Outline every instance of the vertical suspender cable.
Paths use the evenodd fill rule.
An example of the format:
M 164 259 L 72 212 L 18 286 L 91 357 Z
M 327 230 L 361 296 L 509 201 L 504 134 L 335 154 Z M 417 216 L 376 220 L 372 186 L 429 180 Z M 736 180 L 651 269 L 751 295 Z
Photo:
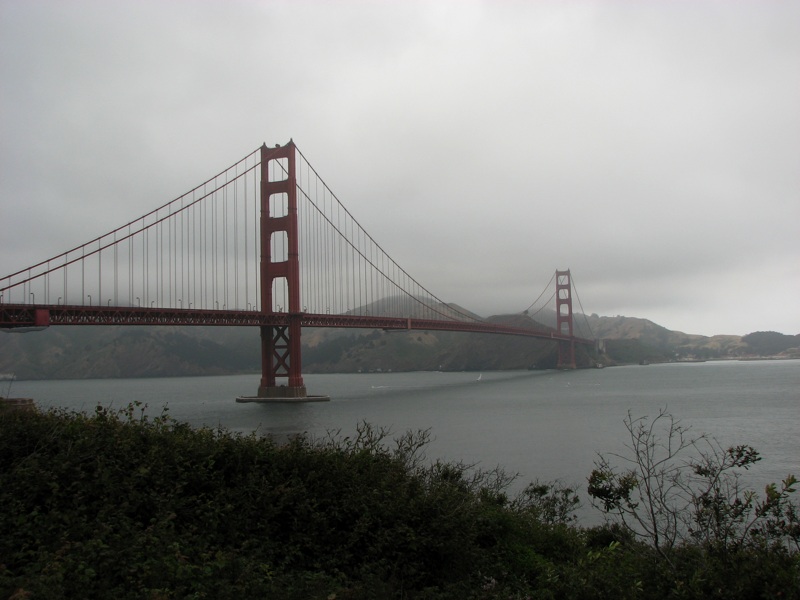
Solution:
M 197 205 L 197 252 L 199 264 L 197 270 L 198 282 L 197 290 L 198 290 L 200 306 L 207 309 L 210 308 L 206 303 L 205 298 L 203 295 L 203 208 L 206 204 L 205 193 L 203 193 L 201 197 L 200 204 Z M 205 192 L 205 185 L 202 190 Z
M 163 222 L 159 219 L 157 213 L 157 224 L 156 228 L 158 265 L 157 270 L 158 274 L 157 278 L 158 284 L 157 302 L 159 306 L 163 306 L 163 298 L 164 292 L 163 288 L 164 284 L 164 276 L 163 263 L 164 259 L 163 244 Z
M 243 207 L 244 257 L 244 304 L 246 307 L 249 303 L 249 260 L 248 237 L 249 230 L 248 221 L 248 185 L 247 164 L 245 161 L 245 172 L 243 175 Z
M 102 241 L 98 239 L 98 304 L 102 304 L 102 249 Z
M 226 177 L 226 184 L 223 188 L 222 193 L 222 214 L 223 252 L 223 274 L 222 278 L 223 282 L 223 294 L 224 306 L 228 307 L 228 233 L 227 210 L 227 174 Z
M 211 284 L 214 304 L 219 308 L 218 286 L 217 279 L 218 272 L 217 257 L 217 193 L 215 190 L 212 194 L 212 238 L 211 242 L 212 254 L 211 262 L 212 282 Z
M 192 276 L 191 297 L 197 308 L 205 308 L 202 303 L 202 298 L 198 298 L 198 276 L 199 274 L 197 264 L 197 223 L 196 204 L 193 202 L 190 209 L 191 235 L 191 251 L 190 255 L 192 266 Z
M 188 306 L 188 300 L 186 294 L 186 267 L 185 260 L 186 256 L 185 245 L 186 240 L 185 229 L 185 216 L 183 208 L 183 202 L 178 210 L 179 228 L 177 243 L 179 254 L 179 263 L 178 270 L 180 281 L 180 287 L 177 293 L 179 302 L 179 308 L 183 309 Z
M 259 270 L 260 248 L 261 246 L 259 232 L 259 228 L 261 217 L 261 200 L 257 174 L 261 170 L 257 168 L 253 170 L 254 217 L 253 218 L 253 249 L 254 255 L 253 260 L 254 276 L 255 306 L 261 311 L 261 299 L 260 280 L 261 276 Z M 256 165 L 260 166 L 261 162 L 259 158 Z
M 329 203 L 332 203 L 332 199 L 325 186 L 322 187 L 323 199 L 323 214 L 320 219 L 321 226 L 325 229 L 324 242 L 322 261 L 324 271 L 322 281 L 323 289 L 325 296 L 325 305 L 330 308 L 331 312 L 336 312 L 335 305 L 333 300 L 331 280 L 330 275 L 332 270 L 331 265 L 331 260 L 332 256 L 331 247 L 333 243 L 333 234 L 324 217 L 329 214 Z
M 233 199 L 234 206 L 233 210 L 234 222 L 233 240 L 234 258 L 234 305 L 237 310 L 239 307 L 239 293 L 238 272 L 239 268 L 238 261 L 238 176 L 235 176 L 233 184 L 234 200 Z M 238 165 L 234 174 L 234 175 L 238 175 Z
M 147 273 L 145 289 L 145 305 L 149 307 L 150 305 L 150 275 L 149 271 L 150 245 L 150 235 L 149 237 L 150 230 L 148 226 L 144 231 L 145 249 L 145 266 Z
M 167 270 L 167 284 L 168 288 L 166 298 L 167 306 L 171 308 L 174 306 L 173 301 L 173 270 L 172 266 L 174 258 L 172 229 L 174 222 L 174 218 L 172 214 L 172 210 L 171 208 L 166 222 L 167 242 L 167 254 L 166 258 Z
M 114 305 L 119 307 L 118 290 L 118 250 L 117 237 L 117 233 L 115 230 L 114 235 L 113 253 L 114 263 L 113 273 L 114 281 Z

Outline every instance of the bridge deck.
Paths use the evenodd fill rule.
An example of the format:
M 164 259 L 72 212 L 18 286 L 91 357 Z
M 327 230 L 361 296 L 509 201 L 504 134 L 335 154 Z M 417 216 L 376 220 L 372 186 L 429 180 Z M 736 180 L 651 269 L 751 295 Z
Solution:
M 506 326 L 488 322 L 474 322 L 361 315 L 341 315 L 306 313 L 265 313 L 254 311 L 172 309 L 135 307 L 126 308 L 97 306 L 41 305 L 3 304 L 0 308 L 0 328 L 10 329 L 21 328 L 42 328 L 55 325 L 110 325 L 187 326 L 287 326 L 292 318 L 299 318 L 301 327 L 353 328 L 399 330 L 427 330 L 500 334 L 530 337 L 560 341 L 572 341 L 579 344 L 594 345 L 594 340 L 564 335 L 552 330 L 540 330 Z

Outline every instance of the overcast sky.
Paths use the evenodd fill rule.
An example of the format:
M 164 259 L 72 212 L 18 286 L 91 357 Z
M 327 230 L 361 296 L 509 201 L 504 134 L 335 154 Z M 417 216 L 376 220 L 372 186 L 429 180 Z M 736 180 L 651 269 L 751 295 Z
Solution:
M 761 329 L 800 334 L 800 3 L 788 1 L 537 2 L 161 1 L 148 2 L 0 0 L 0 276 L 64 251 L 139 216 L 199 184 L 260 145 L 294 141 L 348 209 L 395 260 L 437 296 L 483 314 L 521 311 L 538 296 L 556 269 L 570 268 L 585 312 L 647 318 L 670 329 L 706 335 L 744 334 Z

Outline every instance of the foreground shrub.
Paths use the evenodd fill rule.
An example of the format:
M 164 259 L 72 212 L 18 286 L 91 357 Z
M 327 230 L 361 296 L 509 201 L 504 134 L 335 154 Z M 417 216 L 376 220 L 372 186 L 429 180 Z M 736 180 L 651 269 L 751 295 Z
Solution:
M 786 548 L 794 552 L 800 551 L 800 510 L 792 497 L 796 490 L 797 479 L 791 474 L 779 485 L 767 485 L 763 498 L 741 485 L 740 474 L 762 459 L 752 446 L 742 445 L 725 448 L 716 440 L 704 434 L 694 436 L 670 414 L 663 410 L 654 419 L 634 418 L 629 414 L 624 422 L 628 433 L 627 454 L 600 455 L 589 479 L 588 493 L 603 511 L 612 515 L 633 535 L 645 539 L 660 556 L 669 562 L 672 550 L 681 545 L 696 543 L 716 554 L 732 553 L 746 547 Z M 612 464 L 613 459 L 624 466 L 619 468 Z
M 424 432 L 402 436 L 390 448 L 386 432 L 362 425 L 356 438 L 313 440 L 301 436 L 280 447 L 265 437 L 235 435 L 223 430 L 195 429 L 163 417 L 150 421 L 133 406 L 116 415 L 100 407 L 90 416 L 59 411 L 3 416 L 0 443 L 0 533 L 0 581 L 6 597 L 19 587 L 37 597 L 139 597 L 151 595 L 226 597 L 303 594 L 311 590 L 340 590 L 382 587 L 390 596 L 397 590 L 460 589 L 502 567 L 504 539 L 515 529 L 501 488 L 506 484 L 502 472 L 474 473 L 462 465 L 444 464 L 422 465 L 421 450 L 428 438 Z
M 676 549 L 668 570 L 627 529 L 611 526 L 585 530 L 574 525 L 575 490 L 558 484 L 533 483 L 514 499 L 506 495 L 511 478 L 500 469 L 482 472 L 461 464 L 428 461 L 424 455 L 427 432 L 408 433 L 392 441 L 386 431 L 363 424 L 354 438 L 329 437 L 320 441 L 301 436 L 282 446 L 255 434 L 244 436 L 222 430 L 194 429 L 163 416 L 147 420 L 142 407 L 131 406 L 117 414 L 99 407 L 92 416 L 58 411 L 0 415 L 0 598 L 428 598 L 564 598 L 759 597 L 780 591 L 781 597 L 796 598 L 797 556 L 769 548 L 748 547 L 722 556 L 695 545 Z

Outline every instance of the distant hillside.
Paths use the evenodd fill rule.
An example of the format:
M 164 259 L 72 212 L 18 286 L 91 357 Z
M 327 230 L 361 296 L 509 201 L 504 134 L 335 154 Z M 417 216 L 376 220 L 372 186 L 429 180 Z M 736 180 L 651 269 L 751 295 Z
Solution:
M 0 373 L 13 373 L 19 379 L 124 378 L 131 377 L 183 376 L 224 374 L 258 369 L 260 365 L 260 347 L 257 329 L 212 328 L 135 327 L 51 327 L 43 331 L 22 333 L 0 332 Z
M 800 334 L 792 336 L 770 331 L 765 332 L 754 332 L 743 337 L 742 340 L 753 353 L 761 356 L 780 355 L 784 355 L 800 356 Z
M 557 360 L 557 349 L 551 342 L 514 336 L 429 331 L 337 330 L 313 330 L 304 336 L 304 343 L 310 346 L 303 353 L 304 370 L 311 372 L 331 372 L 435 370 L 457 371 L 544 368 L 555 368 Z M 487 320 L 513 326 L 529 327 L 533 324 L 529 318 L 518 315 L 492 317 Z M 583 353 L 580 358 L 588 365 L 590 361 Z
M 752 355 L 754 350 L 747 345 L 740 336 L 720 335 L 709 337 L 669 330 L 646 319 L 626 317 L 600 317 L 594 314 L 586 318 L 596 338 L 611 340 L 611 348 L 624 346 L 630 348 L 634 345 L 639 346 L 646 355 L 641 357 L 650 360 L 679 360 L 742 357 Z M 613 343 L 624 340 L 628 345 Z M 622 362 L 635 362 L 632 360 L 626 360 Z
M 20 379 L 111 378 L 208 375 L 258 371 L 260 367 L 260 342 L 257 328 L 209 327 L 52 327 L 44 331 L 25 333 L 0 332 L 0 373 L 12 373 Z M 303 331 L 303 369 L 305 373 L 326 372 L 441 370 L 490 370 L 555 368 L 557 361 L 557 346 L 547 341 L 513 336 L 427 331 L 401 331 L 309 329 Z M 646 319 L 576 315 L 576 334 L 582 337 L 604 339 L 605 353 L 596 356 L 579 346 L 577 359 L 579 366 L 608 365 L 666 361 L 774 356 L 800 359 L 800 337 L 771 332 L 758 332 L 743 336 L 701 336 L 668 330 Z M 522 327 L 534 325 L 531 316 L 518 314 L 489 317 L 489 321 Z M 555 313 L 551 311 L 535 314 L 538 328 L 555 326 Z

